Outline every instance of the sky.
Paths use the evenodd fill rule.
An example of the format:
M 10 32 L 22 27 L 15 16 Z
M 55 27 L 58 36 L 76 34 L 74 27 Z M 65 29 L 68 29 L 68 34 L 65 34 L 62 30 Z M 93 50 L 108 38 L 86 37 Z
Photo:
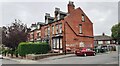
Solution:
M 42 22 L 46 21 L 44 19 L 45 13 L 50 13 L 52 17 L 53 15 L 54 17 L 54 13 L 55 7 L 61 8 L 60 9 L 61 11 L 66 12 L 67 12 L 67 7 L 68 1 L 53 1 L 55 0 L 51 1 L 46 0 L 42 1 L 40 1 L 36 0 L 38 1 L 29 0 L 29 3 L 28 0 L 14 0 L 12 1 L 8 0 L 4 0 L 4 2 L 0 2 L 0 15 L 3 15 L 1 16 L 3 17 L 0 16 L 0 26 L 6 25 L 10 25 L 14 20 L 15 19 L 20 19 L 23 23 L 28 25 L 29 26 L 34 23 L 38 22 Z M 111 34 L 111 27 L 116 24 L 118 23 L 118 4 L 117 0 L 113 0 L 105 1 L 105 0 L 100 2 L 94 1 L 96 0 L 91 0 L 90 2 L 86 0 L 83 1 L 85 2 L 74 0 L 73 3 L 74 1 L 75 8 L 81 7 L 80 8 L 82 9 L 92 22 L 93 23 L 94 35 L 100 35 L 104 32 L 105 34 L 110 36 Z

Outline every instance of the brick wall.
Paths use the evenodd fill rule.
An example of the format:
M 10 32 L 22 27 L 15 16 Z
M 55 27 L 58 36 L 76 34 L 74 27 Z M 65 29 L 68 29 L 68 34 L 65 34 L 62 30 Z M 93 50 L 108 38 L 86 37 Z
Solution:
M 63 50 L 65 50 L 65 46 L 66 44 L 66 48 L 71 48 L 71 50 L 80 49 L 78 48 L 83 47 L 82 45 L 84 44 L 84 47 L 89 47 L 93 48 L 94 46 L 93 30 L 93 24 L 89 19 L 85 13 L 83 12 L 81 8 L 78 8 L 74 9 L 74 6 L 68 6 L 68 12 L 69 10 L 68 14 L 69 13 L 66 17 L 63 18 L 65 19 L 59 20 L 58 21 L 42 26 L 41 27 L 41 39 L 44 39 L 45 37 L 45 29 L 48 27 L 50 27 L 50 34 L 49 43 L 51 46 L 51 48 L 53 44 L 52 40 L 54 36 L 55 37 L 57 36 L 56 33 L 57 29 L 56 31 L 56 24 L 58 24 L 58 25 L 62 23 L 62 34 L 58 34 L 58 35 L 62 35 L 62 42 Z M 82 34 L 80 34 L 80 27 L 78 26 L 82 25 Z M 83 23 L 82 19 L 82 15 L 84 15 L 85 20 Z M 54 35 L 52 34 L 53 30 L 52 32 L 52 26 L 54 26 Z M 34 35 L 36 39 L 36 31 L 34 31 Z M 58 30 L 59 32 L 59 29 Z

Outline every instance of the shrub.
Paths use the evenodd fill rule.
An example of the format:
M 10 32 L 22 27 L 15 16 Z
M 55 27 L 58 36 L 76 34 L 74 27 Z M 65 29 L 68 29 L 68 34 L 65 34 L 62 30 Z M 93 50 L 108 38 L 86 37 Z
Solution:
M 18 50 L 17 48 L 14 52 L 14 54 L 17 58 L 18 56 Z
M 2 54 L 6 56 L 7 50 L 2 50 Z
M 50 48 L 49 44 L 48 44 L 44 42 L 45 43 L 39 42 L 33 42 L 35 43 L 31 42 L 21 42 L 19 45 L 17 51 L 18 49 L 18 54 L 21 56 L 25 56 L 27 54 L 42 54 L 49 53 L 47 52 L 51 49 Z

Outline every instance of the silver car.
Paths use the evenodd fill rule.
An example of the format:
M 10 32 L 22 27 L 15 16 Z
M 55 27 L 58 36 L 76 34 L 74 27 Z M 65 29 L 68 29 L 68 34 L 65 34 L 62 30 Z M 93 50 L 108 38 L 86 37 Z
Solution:
M 1 53 L 0 55 L 0 59 L 3 59 L 3 57 Z

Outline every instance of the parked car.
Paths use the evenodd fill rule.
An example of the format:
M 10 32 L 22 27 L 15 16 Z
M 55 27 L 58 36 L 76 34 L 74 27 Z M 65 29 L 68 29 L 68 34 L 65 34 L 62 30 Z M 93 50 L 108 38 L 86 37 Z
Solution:
M 0 55 L 0 59 L 3 59 L 3 57 L 1 53 Z
M 83 48 L 80 50 L 76 50 L 75 53 L 77 56 L 95 56 L 96 55 L 95 51 L 94 51 L 89 48 Z

